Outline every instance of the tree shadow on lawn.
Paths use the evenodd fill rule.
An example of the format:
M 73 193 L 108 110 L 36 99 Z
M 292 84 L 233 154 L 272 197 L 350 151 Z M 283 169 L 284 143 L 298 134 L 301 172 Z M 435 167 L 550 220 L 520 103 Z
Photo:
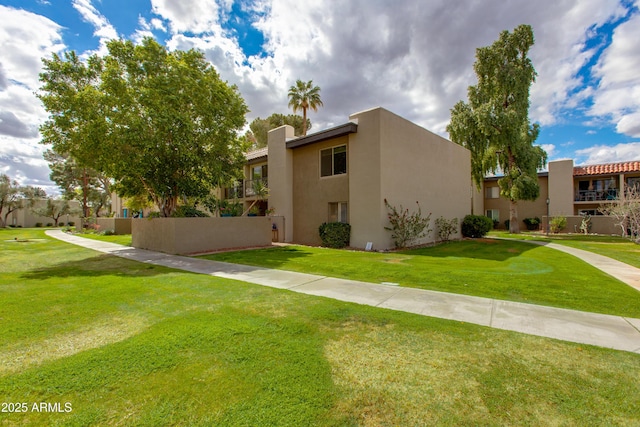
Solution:
M 193 258 L 208 260 L 247 265 L 255 265 L 255 259 L 259 257 L 261 267 L 277 269 L 288 263 L 294 259 L 315 256 L 306 246 L 296 245 L 287 245 L 285 246 L 275 246 L 264 248 L 237 251 L 221 252 L 213 254 L 201 255 Z
M 536 244 L 513 240 L 506 240 L 486 238 L 476 238 L 474 239 L 466 238 L 462 240 L 446 242 L 427 247 L 406 250 L 397 252 L 406 255 L 435 257 L 440 258 L 459 258 L 482 259 L 496 261 L 505 261 L 512 258 L 517 257 L 537 247 L 547 243 L 539 242 Z
M 91 277 L 108 276 L 131 277 L 148 277 L 165 274 L 169 271 L 163 267 L 121 258 L 106 254 L 101 254 L 96 256 L 73 261 L 67 261 L 58 264 L 32 270 L 22 274 L 22 278 L 27 279 L 43 280 L 52 277 Z

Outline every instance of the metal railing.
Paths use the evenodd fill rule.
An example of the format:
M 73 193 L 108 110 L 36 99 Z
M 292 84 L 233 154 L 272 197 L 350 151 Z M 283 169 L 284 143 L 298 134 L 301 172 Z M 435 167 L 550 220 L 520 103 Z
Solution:
M 266 187 L 268 184 L 268 180 L 266 177 L 252 180 L 245 180 L 239 181 L 236 185 L 232 187 L 228 187 L 224 188 L 224 199 L 239 199 L 247 197 L 251 197 L 255 196 L 255 185 L 260 182 Z
M 575 201 L 610 201 L 618 199 L 618 189 L 609 189 L 601 191 L 591 190 L 578 190 L 576 193 Z
M 268 186 L 268 180 L 265 176 L 265 178 L 260 178 L 252 180 L 245 180 L 244 183 L 244 191 L 245 197 L 250 197 L 255 196 L 255 185 L 259 183 L 260 183 L 266 187 Z

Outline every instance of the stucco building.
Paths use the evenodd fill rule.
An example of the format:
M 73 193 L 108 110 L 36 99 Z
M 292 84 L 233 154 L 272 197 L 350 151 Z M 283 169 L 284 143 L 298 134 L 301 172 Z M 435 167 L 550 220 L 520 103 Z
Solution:
M 546 224 L 547 209 L 550 216 L 566 216 L 568 220 L 567 232 L 580 232 L 581 215 L 592 215 L 592 232 L 606 234 L 621 234 L 621 227 L 616 227 L 612 218 L 602 216 L 601 208 L 618 202 L 624 195 L 627 188 L 633 186 L 640 188 L 640 161 L 634 161 L 582 166 L 575 166 L 573 159 L 548 162 L 548 172 L 539 172 L 540 197 L 533 202 L 523 201 L 518 202 L 518 217 L 521 222 L 521 228 L 524 228 L 523 218 L 537 217 L 542 220 L 542 229 Z M 498 220 L 503 228 L 505 220 L 509 219 L 509 201 L 499 195 L 498 181 L 499 177 L 489 177 L 484 180 L 483 198 L 485 214 L 493 219 Z
M 315 245 L 320 243 L 318 228 L 324 222 L 342 221 L 351 224 L 351 246 L 359 248 L 385 249 L 393 247 L 391 233 L 384 228 L 388 225 L 388 211 L 384 204 L 385 198 L 393 206 L 415 210 L 418 201 L 424 215 L 431 213 L 431 229 L 437 217 L 462 219 L 471 209 L 470 151 L 382 108 L 375 108 L 351 115 L 345 124 L 302 137 L 294 137 L 293 128 L 286 125 L 269 132 L 268 148 L 248 154 L 244 182 L 224 192 L 228 198 L 235 197 L 248 206 L 252 201 L 252 180 L 263 180 L 269 186 L 269 199 L 260 207 L 275 210 L 275 215 L 281 218 L 279 233 L 281 241 Z M 417 243 L 434 242 L 435 231 Z

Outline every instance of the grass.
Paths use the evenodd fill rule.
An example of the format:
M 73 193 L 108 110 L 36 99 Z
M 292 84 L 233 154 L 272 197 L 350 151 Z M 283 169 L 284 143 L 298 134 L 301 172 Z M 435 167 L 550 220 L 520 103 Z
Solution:
M 103 241 L 122 245 L 127 246 L 131 246 L 132 242 L 132 238 L 131 234 L 125 235 L 108 235 L 92 233 L 81 233 L 83 234 L 78 234 L 78 236 L 95 240 Z
M 522 242 L 490 239 L 476 239 L 448 243 L 421 249 L 387 253 L 376 253 L 297 246 L 291 246 L 205 255 L 204 258 L 350 279 L 376 283 L 393 282 L 405 286 L 558 307 L 586 311 L 640 318 L 640 292 L 568 254 Z
M 38 230 L 0 230 L 0 323 L 0 394 L 3 402 L 28 403 L 28 413 L 0 412 L 0 425 L 203 425 L 242 426 L 471 425 L 637 425 L 640 421 L 640 384 L 632 373 L 640 371 L 640 355 L 582 345 L 352 304 L 128 261 L 51 240 Z M 33 403 L 70 404 L 72 412 L 33 412 Z
M 640 245 L 634 243 L 629 240 L 619 236 L 595 235 L 573 234 L 552 234 L 548 237 L 540 232 L 523 232 L 519 234 L 511 234 L 506 231 L 494 231 L 490 233 L 491 236 L 521 240 L 528 240 L 547 241 L 589 251 L 615 259 L 638 268 L 640 268 Z

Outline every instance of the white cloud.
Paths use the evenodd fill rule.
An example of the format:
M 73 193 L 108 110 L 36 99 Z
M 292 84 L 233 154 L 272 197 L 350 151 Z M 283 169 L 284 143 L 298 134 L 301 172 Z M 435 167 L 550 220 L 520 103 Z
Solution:
M 49 169 L 41 154 L 45 148 L 38 144 L 39 136 L 36 128 L 46 118 L 46 114 L 39 100 L 35 97 L 34 92 L 40 86 L 38 76 L 42 68 L 41 58 L 50 56 L 52 52 L 60 52 L 65 48 L 61 35 L 62 27 L 49 19 L 29 12 L 0 5 L 0 14 L 3 18 L 0 22 L 0 49 L 2 56 L 0 95 L 0 169 L 22 184 L 45 186 L 49 191 L 53 190 L 48 179 Z
M 589 112 L 590 115 L 608 117 L 616 126 L 617 132 L 636 137 L 640 137 L 640 72 L 640 49 L 638 49 L 638 40 L 640 40 L 640 14 L 637 10 L 627 22 L 620 24 L 614 32 L 611 44 L 603 53 L 593 71 L 594 75 L 600 79 L 599 84 L 593 96 L 593 106 Z
M 630 143 L 623 143 L 612 146 L 600 145 L 591 147 L 584 149 L 576 150 L 576 154 L 578 155 L 576 163 L 579 164 L 600 164 L 639 160 L 640 160 L 640 142 L 632 142 Z
M 109 22 L 106 17 L 99 12 L 93 4 L 91 0 L 72 0 L 72 5 L 80 14 L 84 20 L 95 28 L 94 33 L 100 40 L 100 46 L 95 53 L 104 54 L 107 52 L 106 46 L 106 42 L 112 39 L 116 39 L 119 37 L 117 31 Z M 85 52 L 85 55 L 90 54 L 95 52 Z
M 151 0 L 152 8 L 153 13 L 157 14 L 169 22 L 169 27 L 173 34 L 189 32 L 195 34 L 199 34 L 208 33 L 216 30 L 219 26 L 219 17 L 231 10 L 232 0 L 223 1 L 221 6 L 216 0 L 192 0 L 187 2 L 183 1 L 167 0 Z
M 547 157 L 550 158 L 551 158 L 555 155 L 556 149 L 555 145 L 553 144 L 542 144 L 541 147 L 547 153 Z

